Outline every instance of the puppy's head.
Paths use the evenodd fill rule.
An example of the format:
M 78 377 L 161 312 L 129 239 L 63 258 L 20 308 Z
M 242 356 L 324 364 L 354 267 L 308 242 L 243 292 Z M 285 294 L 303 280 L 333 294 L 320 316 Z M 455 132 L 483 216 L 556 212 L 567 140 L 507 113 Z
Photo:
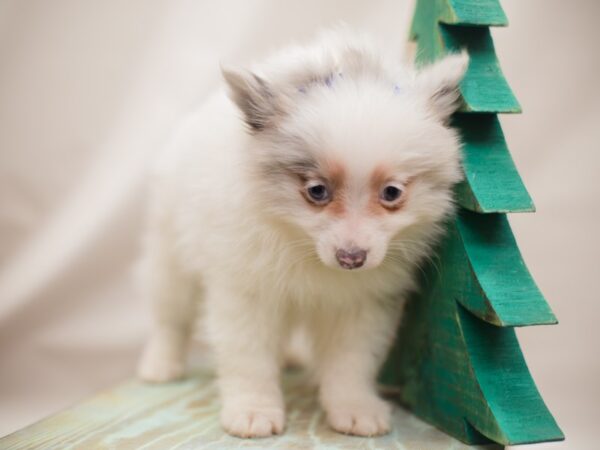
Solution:
M 248 166 L 253 172 L 256 185 L 252 187 L 264 213 L 273 215 L 305 233 L 321 260 L 327 266 L 340 269 L 365 269 L 377 267 L 404 242 L 418 236 L 434 236 L 440 222 L 453 211 L 451 187 L 461 179 L 459 145 L 456 134 L 445 125 L 457 106 L 459 83 L 465 72 L 468 60 L 464 53 L 449 56 L 399 83 L 384 74 L 357 68 L 356 64 L 336 67 L 335 71 L 307 76 L 304 81 L 270 80 L 250 72 L 224 70 L 224 76 L 229 85 L 231 98 L 239 106 L 252 137 L 248 155 Z

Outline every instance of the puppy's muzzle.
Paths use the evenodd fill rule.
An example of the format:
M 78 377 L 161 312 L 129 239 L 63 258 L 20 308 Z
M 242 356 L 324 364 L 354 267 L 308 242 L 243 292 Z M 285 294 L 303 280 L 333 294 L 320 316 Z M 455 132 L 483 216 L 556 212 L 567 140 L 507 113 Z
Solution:
M 343 249 L 338 249 L 335 254 L 337 260 L 341 267 L 349 270 L 358 268 L 364 265 L 367 257 L 367 251 L 363 249 L 357 248 L 350 248 L 349 250 Z

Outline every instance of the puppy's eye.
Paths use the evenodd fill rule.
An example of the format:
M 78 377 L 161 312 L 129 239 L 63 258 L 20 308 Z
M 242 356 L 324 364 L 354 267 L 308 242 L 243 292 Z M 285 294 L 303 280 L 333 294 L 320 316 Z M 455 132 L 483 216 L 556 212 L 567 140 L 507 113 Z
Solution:
M 318 205 L 323 205 L 329 202 L 331 197 L 328 187 L 321 183 L 317 183 L 315 184 L 310 184 L 306 186 L 306 194 L 309 201 Z
M 402 200 L 403 192 L 399 186 L 390 184 L 386 186 L 381 190 L 380 197 L 381 202 L 384 207 L 393 208 L 399 205 L 400 201 Z

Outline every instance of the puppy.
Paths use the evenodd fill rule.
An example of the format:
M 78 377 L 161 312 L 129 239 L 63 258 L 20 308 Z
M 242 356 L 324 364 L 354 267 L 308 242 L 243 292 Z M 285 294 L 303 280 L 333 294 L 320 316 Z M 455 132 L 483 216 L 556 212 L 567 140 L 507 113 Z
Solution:
M 214 351 L 222 403 L 221 424 L 228 433 L 243 437 L 263 437 L 283 432 L 285 424 L 284 404 L 279 379 L 287 344 L 293 331 L 302 329 L 311 352 L 311 369 L 319 386 L 319 398 L 331 427 L 339 432 L 363 436 L 384 434 L 390 430 L 390 407 L 376 392 L 376 376 L 396 332 L 406 294 L 415 287 L 414 273 L 441 234 L 443 221 L 453 212 L 452 186 L 461 179 L 460 150 L 456 133 L 445 125 L 457 107 L 458 85 L 469 63 L 466 54 L 451 55 L 416 73 L 383 54 L 365 38 L 337 30 L 321 35 L 313 45 L 288 48 L 252 70 L 222 69 L 228 90 L 217 94 L 183 123 L 156 166 L 143 264 L 148 295 L 153 304 L 154 328 L 139 365 L 140 378 L 156 383 L 182 377 L 186 350 L 198 314 Z

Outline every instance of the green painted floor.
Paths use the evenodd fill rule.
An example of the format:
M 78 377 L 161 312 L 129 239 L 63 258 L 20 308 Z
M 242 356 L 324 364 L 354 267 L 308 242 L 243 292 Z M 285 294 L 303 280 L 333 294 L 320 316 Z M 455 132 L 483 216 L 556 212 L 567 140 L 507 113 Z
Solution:
M 134 449 L 138 450 L 163 449 L 235 449 L 240 448 L 263 449 L 406 449 L 425 450 L 478 448 L 467 446 L 437 430 L 399 407 L 394 410 L 392 431 L 389 435 L 375 438 L 362 438 L 341 435 L 329 429 L 317 402 L 315 391 L 304 381 L 300 373 L 289 373 L 284 376 L 288 421 L 284 435 L 265 439 L 244 440 L 229 436 L 221 430 L 218 420 L 219 401 L 213 377 L 207 372 L 197 372 L 184 381 L 162 385 L 150 385 L 135 381 L 130 381 L 102 393 L 74 407 L 0 439 L 0 449 Z

